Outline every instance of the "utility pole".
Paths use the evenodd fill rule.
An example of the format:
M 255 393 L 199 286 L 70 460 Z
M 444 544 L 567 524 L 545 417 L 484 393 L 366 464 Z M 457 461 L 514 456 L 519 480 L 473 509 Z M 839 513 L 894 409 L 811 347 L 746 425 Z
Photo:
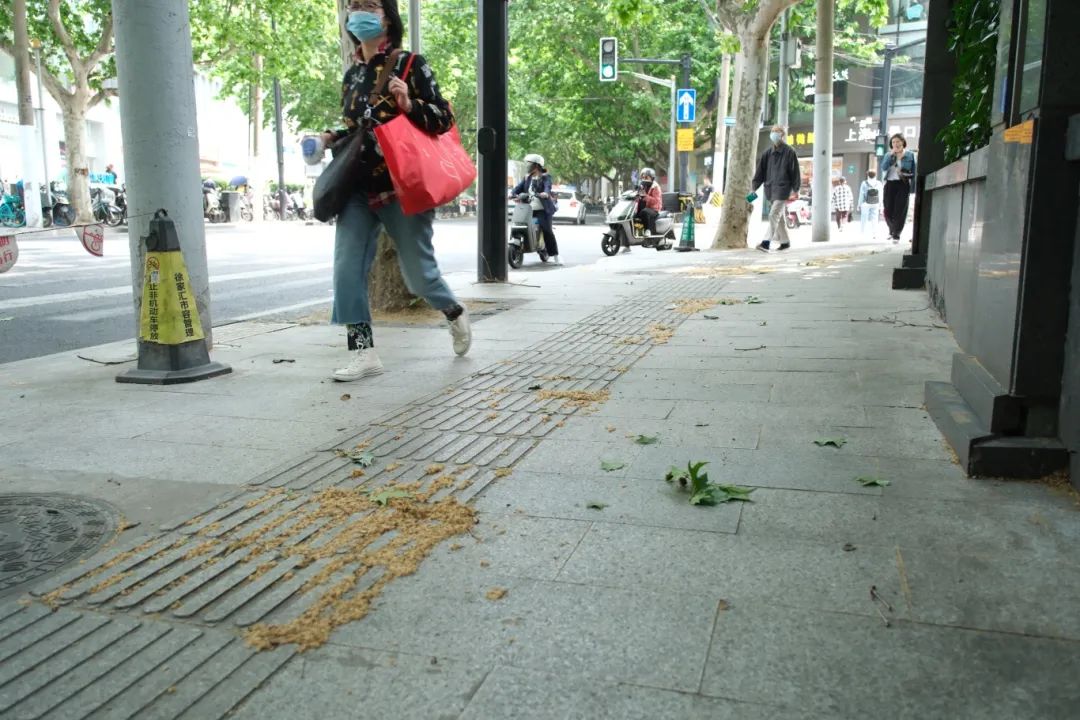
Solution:
M 737 116 L 738 99 L 741 91 L 741 85 L 744 72 L 745 58 L 744 54 L 740 51 L 735 56 L 733 74 L 733 91 L 729 99 L 730 106 L 728 111 L 728 115 L 736 118 L 736 123 L 740 122 Z M 725 159 L 725 168 L 730 167 L 730 156 L 731 148 L 729 144 L 727 148 L 727 155 Z
M 888 153 L 888 119 L 891 101 L 891 85 L 892 67 L 894 59 L 901 51 L 926 42 L 925 38 L 895 46 L 889 45 L 884 48 L 884 59 L 883 64 L 882 87 L 879 127 L 879 136 L 876 144 L 885 147 L 885 153 Z
M 478 32 L 479 36 L 478 57 L 478 116 L 477 148 L 479 153 L 478 184 L 478 282 L 504 282 L 508 279 L 506 206 L 508 161 L 507 154 L 507 71 L 508 29 L 506 0 L 478 0 Z
M 828 241 L 830 236 L 830 192 L 832 145 L 833 99 L 833 64 L 834 0 L 818 0 L 817 19 L 815 97 L 812 196 L 812 239 L 815 243 Z
M 277 160 L 278 176 L 279 217 L 283 222 L 286 218 L 288 198 L 288 193 L 285 186 L 284 161 L 282 96 L 279 78 L 275 76 L 273 80 L 274 109 L 275 113 L 276 156 Z M 276 22 L 272 16 L 271 21 L 272 34 L 276 35 Z
M 35 126 L 32 89 L 30 83 L 29 54 L 30 45 L 27 25 L 26 0 L 14 0 L 13 9 L 13 23 L 15 50 L 15 77 L 17 89 L 20 146 L 21 152 L 25 222 L 27 227 L 42 227 L 42 212 L 40 196 L 40 175 L 37 154 L 35 150 Z M 3 192 L 7 192 L 9 188 L 3 188 Z
M 777 124 L 783 126 L 786 132 L 789 127 L 790 83 L 789 60 L 789 48 L 790 38 L 789 34 L 790 8 L 785 10 L 781 18 L 781 32 L 779 66 L 777 117 Z
M 718 84 L 717 122 L 714 145 L 713 161 L 711 170 L 712 174 L 713 185 L 718 192 L 722 193 L 724 184 L 724 174 L 726 170 L 726 150 L 727 128 L 724 120 L 728 115 L 731 73 L 732 68 L 731 55 L 724 53 L 722 60 L 721 71 Z
M 48 147 L 45 120 L 45 102 L 42 85 L 42 43 L 36 38 L 30 42 L 35 50 L 37 71 L 37 91 L 39 107 L 37 111 L 39 132 L 42 152 L 41 159 L 41 167 L 42 186 L 46 202 L 51 202 L 51 189 L 48 171 Z M 42 208 L 43 220 L 44 222 L 44 212 L 51 211 L 51 208 Z
M 679 165 L 680 169 L 680 191 L 689 193 L 688 180 L 689 152 L 684 151 L 680 153 Z M 682 73 L 681 83 L 683 88 L 689 88 L 691 81 L 690 75 L 691 71 L 691 55 L 685 52 L 681 57 L 680 61 Z M 684 129 L 688 127 L 693 128 L 692 124 L 683 124 Z
M 190 26 L 187 4 L 168 0 L 113 0 L 116 52 L 122 136 L 129 197 L 129 239 L 136 319 L 140 314 L 146 249 L 142 238 L 148 234 L 151 215 L 163 207 L 175 224 L 208 348 L 211 344 L 212 318 L 205 241 Z
M 409 0 L 408 20 L 409 24 L 409 47 L 411 51 L 418 54 L 422 52 L 421 47 L 420 5 L 420 0 Z

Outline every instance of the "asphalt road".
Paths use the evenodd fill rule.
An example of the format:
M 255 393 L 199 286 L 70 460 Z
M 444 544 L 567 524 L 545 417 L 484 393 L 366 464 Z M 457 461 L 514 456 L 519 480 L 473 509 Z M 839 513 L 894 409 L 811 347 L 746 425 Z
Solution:
M 106 232 L 103 257 L 90 256 L 68 230 L 19 237 L 20 257 L 15 267 L 0 276 L 0 364 L 132 338 L 137 330 L 131 292 L 131 274 L 126 227 Z M 268 222 L 248 224 L 206 226 L 206 243 L 210 276 L 214 326 L 266 316 L 306 315 L 332 300 L 333 227 L 295 223 Z M 437 220 L 434 243 L 443 274 L 464 273 L 475 276 L 477 233 L 475 219 Z M 592 216 L 586 226 L 557 225 L 556 232 L 563 261 L 569 266 L 596 262 L 604 257 L 600 249 L 602 219 Z M 524 270 L 538 263 L 537 256 L 528 255 Z

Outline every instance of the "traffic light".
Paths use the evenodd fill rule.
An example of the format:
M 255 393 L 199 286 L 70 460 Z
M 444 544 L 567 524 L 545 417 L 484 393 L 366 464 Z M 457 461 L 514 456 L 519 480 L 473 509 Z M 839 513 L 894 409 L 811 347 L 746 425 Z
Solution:
M 883 158 L 887 151 L 887 136 L 883 135 L 877 135 L 875 141 L 875 153 L 878 158 Z
M 602 37 L 600 40 L 600 53 L 599 78 L 601 82 L 613 82 L 618 80 L 618 42 L 616 37 Z

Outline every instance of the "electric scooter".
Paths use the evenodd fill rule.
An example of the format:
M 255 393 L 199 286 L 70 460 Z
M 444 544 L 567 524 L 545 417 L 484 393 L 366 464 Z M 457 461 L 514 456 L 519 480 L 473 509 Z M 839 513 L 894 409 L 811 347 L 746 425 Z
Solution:
M 663 211 L 658 214 L 655 224 L 657 232 L 649 234 L 644 224 L 635 218 L 638 195 L 636 189 L 623 193 L 608 213 L 606 220 L 609 228 L 602 237 L 601 247 L 606 256 L 616 256 L 620 247 L 638 245 L 648 248 L 654 247 L 658 251 L 670 249 L 676 240 L 674 229 L 675 219 L 671 212 Z
M 526 253 L 536 252 L 542 262 L 547 262 L 548 258 L 539 221 L 536 213 L 545 211 L 541 198 L 529 193 L 523 193 L 517 196 L 515 205 L 511 218 L 508 246 L 508 262 L 511 267 L 516 269 L 521 267 Z

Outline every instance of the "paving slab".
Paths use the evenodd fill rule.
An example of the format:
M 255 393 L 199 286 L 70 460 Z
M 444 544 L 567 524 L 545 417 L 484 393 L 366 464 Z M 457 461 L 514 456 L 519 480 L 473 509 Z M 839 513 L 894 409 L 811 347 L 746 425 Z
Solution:
M 900 584 L 893 549 L 868 547 L 850 553 L 842 545 L 779 540 L 613 524 L 594 524 L 558 577 L 561 581 L 608 587 L 647 588 L 691 597 L 700 595 L 737 603 L 769 602 L 781 597 L 801 606 L 857 612 L 871 610 L 868 595 L 871 584 L 893 597 L 900 597 Z M 681 564 L 673 564 L 673 558 L 697 558 L 691 574 Z M 710 508 L 692 508 L 707 512 Z
M 1077 643 L 921 625 L 898 621 L 886 629 L 876 614 L 847 614 L 772 604 L 734 605 L 719 616 L 702 693 L 750 702 L 779 703 L 814 717 L 854 718 L 884 716 L 892 718 L 1063 718 L 1072 716 L 1080 700 L 1080 692 L 1072 681 L 1080 665 Z
M 230 717 L 240 720 L 262 720 L 269 717 L 297 720 L 322 720 L 352 717 L 430 720 L 456 720 L 488 674 L 488 667 L 457 662 L 446 658 L 390 653 L 329 645 L 306 653 L 275 676 L 273 682 L 265 685 L 250 696 Z
M 653 720 L 659 718 L 678 718 L 682 720 L 711 720 L 797 717 L 793 714 L 782 714 L 779 708 L 738 702 L 683 692 L 677 692 L 628 684 L 587 682 L 574 675 L 561 676 L 556 674 L 500 665 L 489 673 L 461 716 L 461 720 L 483 720 L 512 717 L 518 720 Z
M 476 507 L 483 512 L 500 512 L 517 508 L 530 516 L 578 520 L 584 522 L 611 523 L 698 530 L 710 532 L 735 533 L 739 526 L 741 507 L 735 503 L 707 512 L 687 506 L 686 496 L 662 481 L 570 475 L 516 471 L 512 475 L 490 486 L 477 500 Z

